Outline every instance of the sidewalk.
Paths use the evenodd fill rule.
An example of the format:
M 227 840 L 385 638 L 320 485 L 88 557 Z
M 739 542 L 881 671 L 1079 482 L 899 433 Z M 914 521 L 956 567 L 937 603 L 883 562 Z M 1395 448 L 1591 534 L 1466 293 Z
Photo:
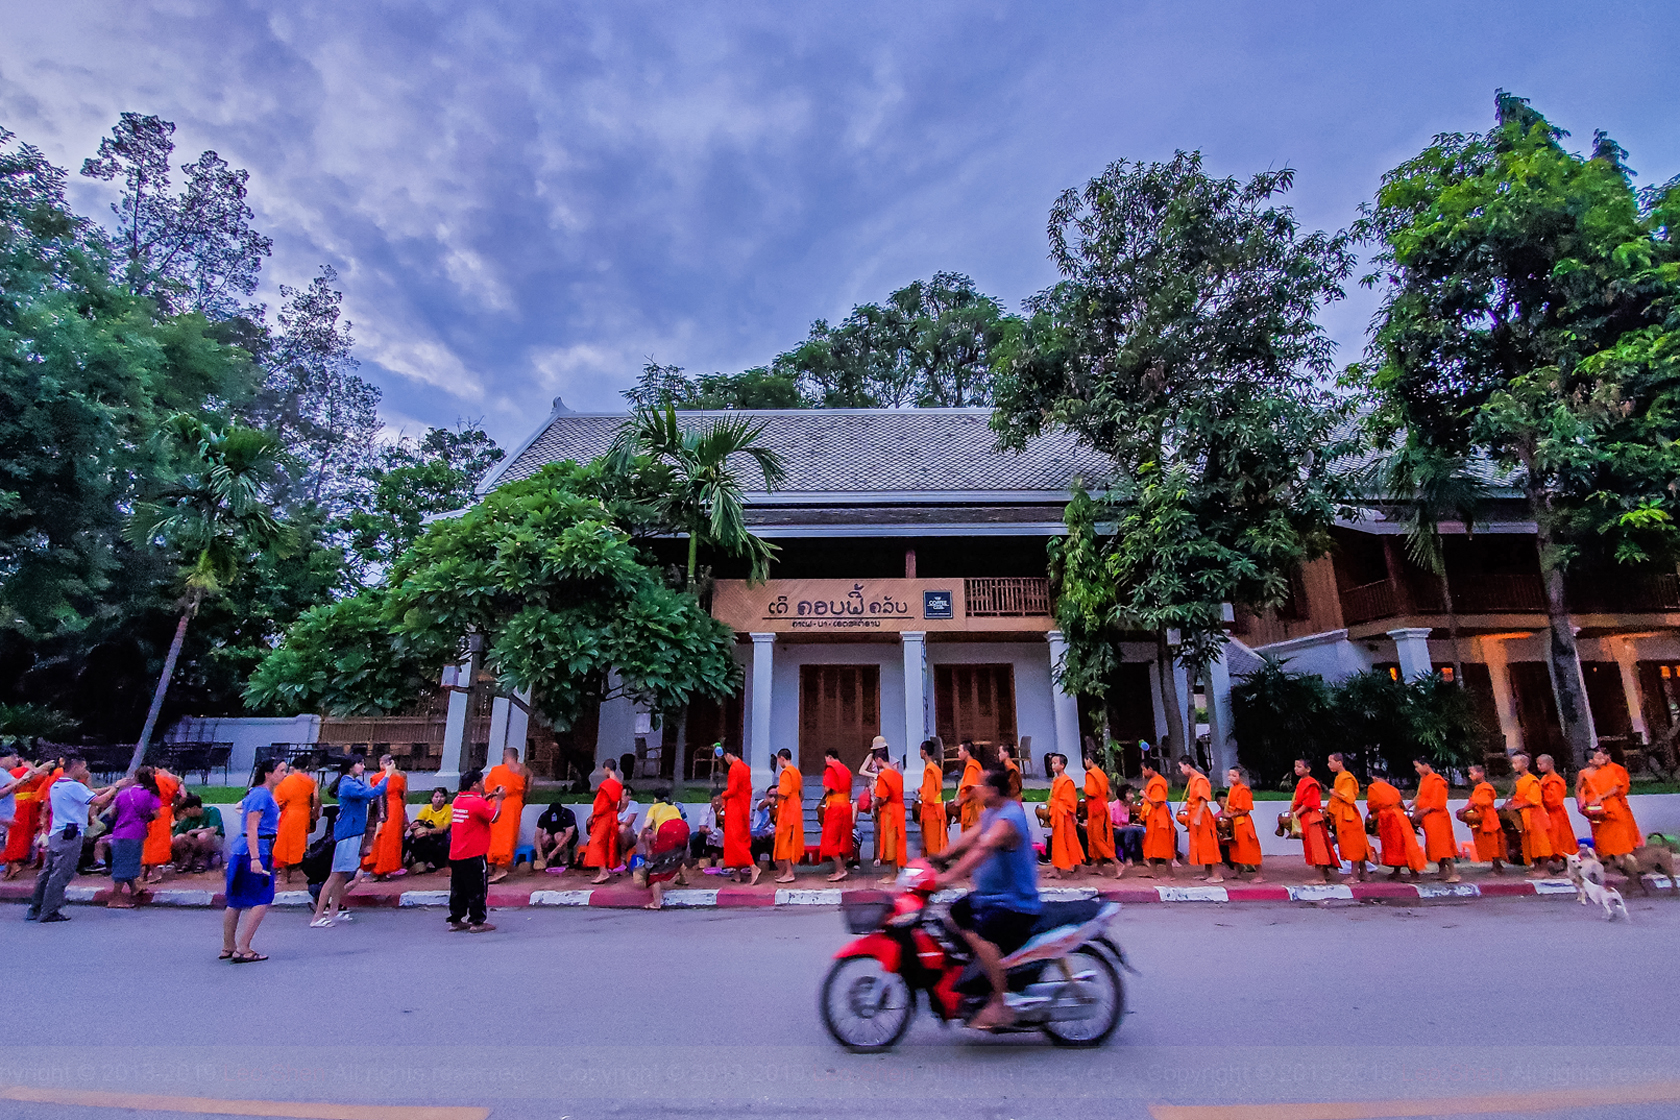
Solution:
M 1041 879 L 1044 897 L 1057 900 L 1100 898 L 1123 903 L 1207 903 L 1360 901 L 1409 903 L 1499 897 L 1573 899 L 1576 890 L 1567 879 L 1527 879 L 1519 869 L 1496 877 L 1485 864 L 1460 867 L 1466 881 L 1447 885 L 1428 875 L 1421 882 L 1388 880 L 1384 873 L 1363 884 L 1350 878 L 1326 885 L 1297 856 L 1267 860 L 1265 884 L 1252 884 L 1231 879 L 1221 884 L 1198 883 L 1187 868 L 1179 868 L 1176 880 L 1146 878 L 1135 868 L 1119 881 L 1089 875 L 1073 880 Z M 688 887 L 666 890 L 667 908 L 749 908 L 840 905 L 843 893 L 880 891 L 886 887 L 868 867 L 854 873 L 841 884 L 828 884 L 822 869 L 805 868 L 793 886 L 773 884 L 768 869 L 755 886 L 732 884 L 718 876 L 692 873 Z M 620 875 L 604 886 L 591 886 L 591 874 L 575 870 L 558 875 L 523 868 L 490 889 L 490 907 L 507 910 L 532 906 L 634 908 L 649 902 L 651 893 Z M 438 871 L 384 882 L 362 882 L 348 901 L 354 907 L 444 907 L 448 900 L 448 871 Z M 171 876 L 153 889 L 149 905 L 208 908 L 224 906 L 222 873 Z M 68 902 L 102 905 L 111 893 L 108 877 L 78 875 L 67 892 Z M 32 872 L 0 885 L 0 902 L 26 902 L 33 888 Z M 290 890 L 283 886 L 276 894 L 276 907 L 305 907 L 312 904 L 299 875 Z M 1664 876 L 1646 876 L 1654 897 L 1680 897 Z M 1623 888 L 1618 877 L 1611 884 Z

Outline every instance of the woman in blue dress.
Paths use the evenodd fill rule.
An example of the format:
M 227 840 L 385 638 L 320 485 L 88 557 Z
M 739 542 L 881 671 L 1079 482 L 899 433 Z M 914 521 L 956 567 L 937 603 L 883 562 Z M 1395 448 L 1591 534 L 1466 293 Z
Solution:
M 239 964 L 266 961 L 268 957 L 255 951 L 250 944 L 275 895 L 272 850 L 278 826 L 279 808 L 272 791 L 285 774 L 288 765 L 279 759 L 258 762 L 251 787 L 239 806 L 240 823 L 227 858 L 222 958 Z

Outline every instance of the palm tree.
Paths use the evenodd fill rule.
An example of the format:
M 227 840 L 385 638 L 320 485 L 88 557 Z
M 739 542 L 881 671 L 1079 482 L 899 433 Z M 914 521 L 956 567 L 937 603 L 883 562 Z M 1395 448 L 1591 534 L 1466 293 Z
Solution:
M 786 475 L 779 453 L 758 443 L 767 425 L 744 416 L 713 417 L 704 427 L 684 428 L 674 407 L 638 408 L 620 430 L 607 459 L 610 468 L 627 475 L 638 457 L 646 457 L 666 474 L 656 505 L 661 522 L 688 537 L 687 578 L 689 587 L 695 586 L 700 542 L 729 554 L 750 559 L 752 582 L 764 581 L 776 546 L 750 533 L 745 526 L 743 485 L 730 460 L 742 455 L 755 462 L 767 491 L 782 483 Z
M 290 536 L 267 501 L 267 487 L 282 456 L 277 441 L 266 433 L 237 424 L 223 431 L 189 414 L 177 414 L 164 423 L 163 436 L 185 460 L 186 468 L 177 482 L 152 501 L 138 507 L 130 523 L 130 536 L 143 547 L 161 543 L 181 557 L 185 592 L 179 603 L 180 618 L 131 763 L 131 775 L 143 762 L 191 619 L 206 599 L 220 593 L 237 574 L 241 561 L 253 550 L 284 554 Z

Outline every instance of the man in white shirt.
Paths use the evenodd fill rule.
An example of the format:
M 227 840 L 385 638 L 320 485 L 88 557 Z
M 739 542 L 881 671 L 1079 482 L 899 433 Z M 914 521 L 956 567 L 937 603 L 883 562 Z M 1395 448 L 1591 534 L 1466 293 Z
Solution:
M 89 771 L 86 761 L 79 756 L 69 756 L 61 760 L 63 774 L 48 787 L 51 824 L 45 861 L 38 875 L 25 918 L 46 923 L 68 921 L 70 917 L 61 912 L 68 883 L 75 873 L 82 852 L 83 838 L 88 826 L 90 808 L 100 812 L 120 789 L 133 781 L 126 779 L 97 791 L 88 786 Z

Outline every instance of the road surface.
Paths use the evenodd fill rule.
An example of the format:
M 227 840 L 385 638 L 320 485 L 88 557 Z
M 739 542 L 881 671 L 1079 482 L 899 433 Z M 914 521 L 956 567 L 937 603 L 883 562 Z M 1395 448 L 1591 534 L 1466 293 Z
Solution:
M 643 912 L 594 910 L 502 911 L 493 935 L 449 934 L 440 911 L 362 911 L 354 924 L 312 931 L 301 913 L 274 913 L 257 941 L 273 960 L 243 967 L 217 961 L 219 914 L 203 911 L 122 913 L 76 906 L 70 924 L 24 924 L 21 906 L 0 906 L 8 1029 L 0 1058 L 0 1120 L 152 1120 L 210 1112 L 377 1120 L 547 1120 L 666 1116 L 1026 1120 L 1113 1117 L 1165 1120 L 1238 1120 L 1500 1113 L 1575 1119 L 1680 1116 L 1680 1017 L 1674 1010 L 1680 902 L 1632 902 L 1633 921 L 1612 923 L 1571 902 L 1525 899 L 1402 906 L 1363 904 L 1129 907 L 1117 929 L 1141 975 L 1129 979 L 1130 1016 L 1100 1052 L 1058 1051 L 1027 1035 L 988 1039 L 921 1019 L 892 1055 L 852 1056 L 830 1043 L 815 1013 L 815 992 L 830 955 L 846 938 L 834 911 Z

